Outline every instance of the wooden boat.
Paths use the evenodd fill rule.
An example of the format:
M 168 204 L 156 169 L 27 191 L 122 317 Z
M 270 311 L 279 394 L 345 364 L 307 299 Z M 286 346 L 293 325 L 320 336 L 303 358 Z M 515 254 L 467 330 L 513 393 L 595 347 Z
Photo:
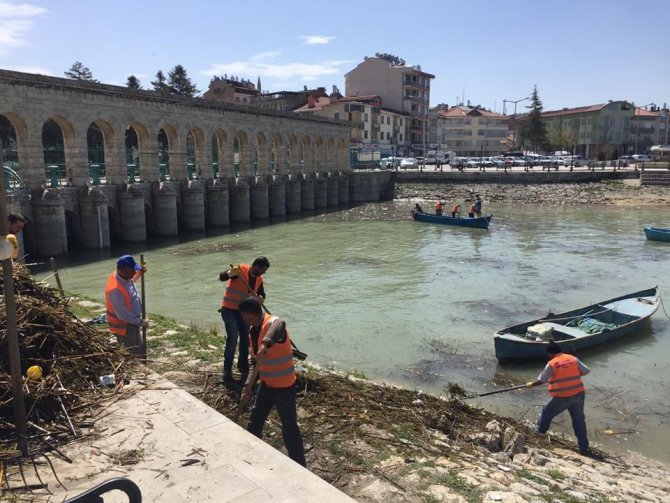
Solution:
M 647 239 L 650 240 L 659 241 L 670 242 L 670 229 L 659 228 L 651 227 L 645 227 L 644 230 Z
M 487 229 L 492 218 L 492 214 L 487 216 L 479 217 L 452 217 L 449 215 L 436 215 L 412 210 L 411 213 L 415 221 L 444 224 L 449 225 L 476 228 Z
M 654 287 L 563 313 L 555 314 L 550 313 L 547 317 L 534 320 L 500 330 L 494 334 L 494 342 L 496 357 L 501 360 L 546 358 L 546 348 L 549 342 L 557 342 L 565 352 L 573 352 L 608 342 L 634 332 L 659 309 L 660 299 L 658 287 Z

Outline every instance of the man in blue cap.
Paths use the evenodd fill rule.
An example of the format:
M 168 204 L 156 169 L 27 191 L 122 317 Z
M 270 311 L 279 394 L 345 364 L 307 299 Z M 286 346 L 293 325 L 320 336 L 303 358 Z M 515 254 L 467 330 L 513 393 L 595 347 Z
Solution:
M 132 353 L 143 357 L 146 353 L 146 346 L 140 335 L 140 327 L 148 327 L 148 321 L 142 318 L 142 305 L 135 286 L 136 281 L 146 270 L 143 264 L 138 264 L 131 255 L 123 255 L 117 261 L 116 271 L 112 272 L 108 279 L 105 291 L 107 318 L 110 332 L 116 335 L 117 341 L 128 349 Z

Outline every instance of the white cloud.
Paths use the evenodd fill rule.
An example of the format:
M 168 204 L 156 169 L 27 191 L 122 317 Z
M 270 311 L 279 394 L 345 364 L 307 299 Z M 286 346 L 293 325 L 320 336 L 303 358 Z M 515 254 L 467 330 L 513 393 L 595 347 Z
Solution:
M 32 28 L 33 24 L 32 18 L 49 12 L 44 8 L 28 4 L 11 4 L 0 0 L 0 55 L 7 54 L 10 49 L 26 45 L 26 37 L 28 33 Z
M 307 82 L 316 81 L 326 76 L 336 75 L 341 73 L 340 67 L 348 61 L 326 61 L 319 63 L 273 63 L 267 60 L 279 55 L 279 53 L 262 53 L 251 57 L 249 61 L 239 61 L 223 64 L 214 64 L 209 68 L 200 73 L 209 76 L 228 74 L 244 78 L 254 78 L 259 75 L 263 79 L 275 79 L 282 82 Z
M 323 45 L 327 44 L 336 37 L 332 36 L 327 36 L 313 35 L 311 36 L 305 36 L 299 37 L 305 40 L 306 45 Z

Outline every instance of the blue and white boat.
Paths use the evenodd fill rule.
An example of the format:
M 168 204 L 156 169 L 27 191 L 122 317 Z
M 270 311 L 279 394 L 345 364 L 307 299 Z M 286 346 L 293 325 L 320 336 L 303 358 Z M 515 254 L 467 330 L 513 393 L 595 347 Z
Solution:
M 654 287 L 563 313 L 554 314 L 500 330 L 494 334 L 495 353 L 498 360 L 546 359 L 546 346 L 551 342 L 557 342 L 562 350 L 569 353 L 606 343 L 635 332 L 656 312 L 661 302 L 658 287 Z
M 479 217 L 452 217 L 449 215 L 436 215 L 412 210 L 411 213 L 414 219 L 414 220 L 424 222 L 466 227 L 474 228 L 487 229 L 492 219 L 492 214 L 487 216 Z
M 644 228 L 645 235 L 648 240 L 670 242 L 670 229 L 658 228 L 649 226 Z

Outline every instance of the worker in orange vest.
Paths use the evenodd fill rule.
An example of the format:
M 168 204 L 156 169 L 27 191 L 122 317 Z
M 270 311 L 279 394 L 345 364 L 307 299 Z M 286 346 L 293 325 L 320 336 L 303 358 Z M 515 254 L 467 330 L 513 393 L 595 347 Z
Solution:
M 274 406 L 276 407 L 282 426 L 282 435 L 289 457 L 302 466 L 306 466 L 303 441 L 297 421 L 296 398 L 296 376 L 293 360 L 291 340 L 284 321 L 277 317 L 263 312 L 261 304 L 257 297 L 248 297 L 239 304 L 239 311 L 245 322 L 249 327 L 249 341 L 252 358 L 249 377 L 242 391 L 242 401 L 246 402 L 250 398 L 256 375 L 260 377 L 260 383 L 251 412 L 247 430 L 261 439 L 265 421 Z
M 224 351 L 223 378 L 224 384 L 229 387 L 234 385 L 232 370 L 235 353 L 239 342 L 239 351 L 237 365 L 241 375 L 241 382 L 245 381 L 249 372 L 249 361 L 248 328 L 240 314 L 238 307 L 243 300 L 250 295 L 256 296 L 263 301 L 266 295 L 264 289 L 262 275 L 270 268 L 270 262 L 266 257 L 262 256 L 256 258 L 251 265 L 247 264 L 239 264 L 219 274 L 219 281 L 227 281 L 227 284 L 220 311 L 226 332 L 226 339 Z
M 444 203 L 440 200 L 438 200 L 435 204 L 435 213 L 437 216 L 441 216 L 443 213 Z
M 130 352 L 139 356 L 145 355 L 146 349 L 139 330 L 148 326 L 148 321 L 142 318 L 142 305 L 135 286 L 136 280 L 146 272 L 146 264 L 138 264 L 131 255 L 123 255 L 117 261 L 117 269 L 110 274 L 105 288 L 106 312 L 109 331 L 116 336 L 118 342 L 126 347 Z
M 551 398 L 544 406 L 538 420 L 536 432 L 546 433 L 549 428 L 554 417 L 567 409 L 571 417 L 573 429 L 578 441 L 579 450 L 582 455 L 592 455 L 589 446 L 584 412 L 585 390 L 581 377 L 591 371 L 575 356 L 562 352 L 558 344 L 551 342 L 547 348 L 547 353 L 550 360 L 536 380 L 526 383 L 526 387 L 534 387 L 548 382 Z
M 451 209 L 451 216 L 456 218 L 457 214 L 460 214 L 461 205 L 459 204 L 455 204 Z

